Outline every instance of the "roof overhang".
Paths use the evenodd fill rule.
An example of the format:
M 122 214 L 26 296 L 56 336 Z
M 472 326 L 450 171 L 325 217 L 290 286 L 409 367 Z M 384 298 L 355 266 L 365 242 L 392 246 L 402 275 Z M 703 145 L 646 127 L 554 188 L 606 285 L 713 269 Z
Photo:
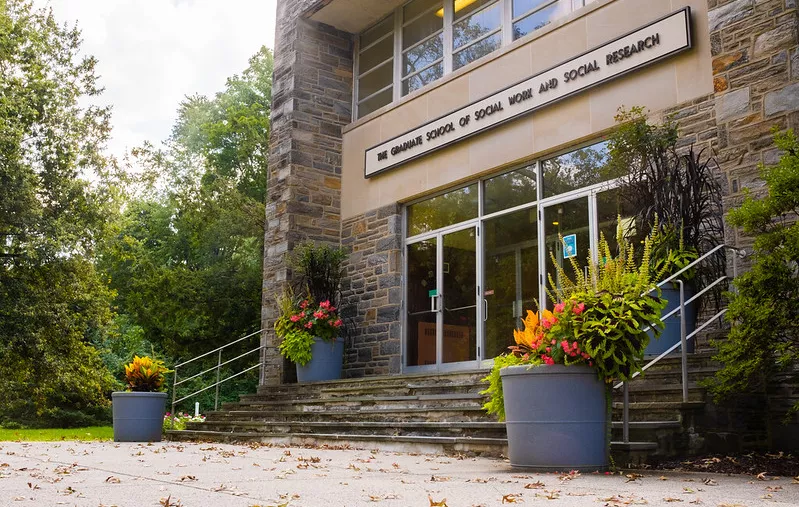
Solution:
M 406 0 L 323 0 L 318 2 L 306 13 L 306 17 L 318 22 L 326 24 L 347 32 L 357 34 L 368 28 L 389 14 L 397 7 L 403 4 Z

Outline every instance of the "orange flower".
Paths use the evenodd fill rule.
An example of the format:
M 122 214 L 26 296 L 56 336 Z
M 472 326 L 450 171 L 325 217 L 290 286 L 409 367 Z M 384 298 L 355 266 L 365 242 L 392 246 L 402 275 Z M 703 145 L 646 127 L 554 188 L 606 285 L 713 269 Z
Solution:
M 524 330 L 514 330 L 514 338 L 517 345 L 533 349 L 540 343 L 540 339 L 545 331 L 540 323 L 554 319 L 554 315 L 548 310 L 543 310 L 541 317 L 535 312 L 528 310 L 527 316 L 524 320 Z

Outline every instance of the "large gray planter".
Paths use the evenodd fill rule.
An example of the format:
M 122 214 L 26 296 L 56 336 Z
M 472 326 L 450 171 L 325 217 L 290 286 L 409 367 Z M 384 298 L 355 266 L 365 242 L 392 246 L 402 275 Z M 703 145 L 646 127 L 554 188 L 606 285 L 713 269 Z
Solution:
M 598 377 L 595 369 L 585 366 L 542 365 L 533 367 L 523 366 L 506 367 L 501 370 L 510 462 L 513 467 L 528 468 L 542 470 L 565 470 L 578 469 L 584 471 L 605 469 L 608 465 L 608 440 L 606 386 Z
M 650 340 L 644 352 L 645 356 L 654 356 L 659 355 L 667 350 L 673 345 L 681 342 L 681 316 L 679 312 L 664 321 L 665 327 L 657 339 L 653 338 L 653 332 L 649 331 Z M 679 307 L 680 297 L 678 285 L 668 286 L 661 289 L 661 298 L 666 300 L 667 305 L 661 315 L 665 315 Z M 694 331 L 696 327 L 698 302 L 696 301 L 686 306 L 686 336 Z M 691 286 L 686 285 L 684 297 L 687 302 L 695 293 Z M 688 342 L 686 349 L 687 353 L 693 353 L 695 338 Z
M 314 343 L 312 346 L 312 359 L 304 366 L 297 364 L 297 378 L 298 382 L 313 382 L 340 379 L 342 370 L 344 345 L 344 338 L 338 338 L 331 342 L 323 340 L 319 338 L 314 338 Z
M 160 392 L 112 392 L 114 442 L 154 442 L 161 441 L 164 414 L 167 394 Z

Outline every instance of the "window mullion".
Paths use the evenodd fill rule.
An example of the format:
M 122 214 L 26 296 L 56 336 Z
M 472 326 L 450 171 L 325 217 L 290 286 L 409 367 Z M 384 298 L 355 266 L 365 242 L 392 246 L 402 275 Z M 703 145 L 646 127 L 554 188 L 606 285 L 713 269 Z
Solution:
M 501 8 L 502 44 L 504 46 L 511 44 L 513 41 L 512 18 L 512 0 L 500 0 L 502 4 Z
M 394 85 L 393 92 L 393 98 L 392 102 L 396 102 L 402 97 L 401 93 L 402 71 L 402 28 L 403 24 L 402 7 L 395 8 L 394 21 L 394 64 L 393 81 Z
M 359 104 L 358 100 L 359 88 L 359 70 L 360 50 L 359 52 L 360 44 L 360 37 L 355 37 L 354 46 L 353 71 L 353 81 L 352 92 L 353 90 L 351 108 L 353 121 L 360 117 L 358 110 Z
M 452 0 L 444 0 L 444 4 L 443 8 L 444 12 L 443 21 L 443 38 L 444 50 L 443 55 L 444 59 L 443 74 L 446 75 L 452 72 L 453 64 L 453 31 L 454 9 L 454 4 Z

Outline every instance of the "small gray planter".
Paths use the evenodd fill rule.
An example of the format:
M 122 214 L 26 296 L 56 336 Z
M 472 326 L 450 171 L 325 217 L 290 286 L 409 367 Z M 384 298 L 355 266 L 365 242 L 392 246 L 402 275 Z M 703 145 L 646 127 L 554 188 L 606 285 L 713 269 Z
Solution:
M 304 366 L 297 364 L 297 378 L 298 382 L 313 382 L 340 379 L 342 370 L 344 345 L 344 338 L 338 338 L 331 342 L 323 340 L 319 338 L 314 338 L 314 343 L 312 346 L 312 359 Z
M 167 393 L 159 392 L 112 392 L 114 442 L 154 442 L 161 441 L 163 422 Z
M 510 462 L 513 467 L 538 469 L 544 471 L 579 469 L 583 471 L 606 469 L 608 465 L 608 439 L 606 388 L 594 369 L 587 366 L 544 365 L 531 367 L 523 366 L 506 367 L 501 370 Z

